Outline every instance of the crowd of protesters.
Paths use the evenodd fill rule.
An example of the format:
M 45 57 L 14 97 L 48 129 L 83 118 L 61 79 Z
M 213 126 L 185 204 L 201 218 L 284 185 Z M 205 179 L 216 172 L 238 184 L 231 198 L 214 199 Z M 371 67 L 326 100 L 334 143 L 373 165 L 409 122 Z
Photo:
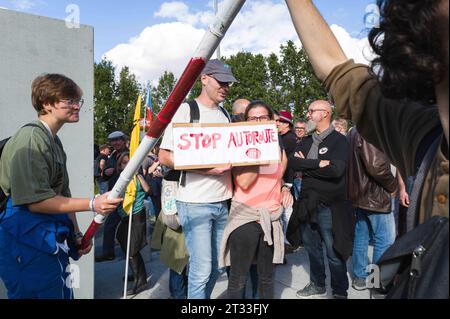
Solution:
M 274 297 L 275 266 L 286 262 L 285 255 L 303 248 L 308 256 L 309 283 L 297 292 L 298 299 L 321 297 L 327 294 L 325 267 L 328 262 L 333 299 L 347 299 L 350 285 L 357 290 L 369 289 L 369 264 L 377 264 L 404 234 L 426 224 L 436 216 L 448 218 L 448 1 L 412 1 L 405 7 L 406 0 L 379 1 L 382 16 L 380 26 L 371 31 L 368 39 L 378 55 L 371 68 L 348 59 L 311 0 L 286 0 L 294 25 L 315 72 L 330 95 L 330 101 L 318 100 L 309 103 L 305 118 L 294 121 L 292 114 L 279 105 L 269 105 L 265 101 L 240 99 L 233 104 L 233 117 L 221 106 L 236 79 L 230 67 L 218 60 L 210 60 L 201 74 L 202 91 L 196 99 L 181 105 L 171 123 L 188 123 L 275 122 L 278 130 L 280 163 L 236 168 L 231 165 L 179 172 L 174 170 L 174 147 L 172 125 L 166 129 L 161 145 L 150 153 L 138 173 L 136 199 L 132 209 L 133 221 L 129 261 L 133 271 L 134 286 L 128 293 L 137 294 L 147 287 L 147 273 L 140 251 L 147 243 L 146 220 L 150 209 L 156 217 L 151 246 L 161 250 L 161 261 L 170 268 L 169 292 L 174 299 L 209 299 L 219 276 L 228 269 L 228 298 L 234 299 L 246 298 L 245 291 L 250 278 L 253 292 L 251 298 L 270 299 Z M 66 174 L 65 154 L 56 134 L 63 124 L 77 122 L 82 93 L 74 82 L 60 75 L 46 75 L 33 81 L 33 105 L 38 112 L 39 122 L 21 129 L 6 145 L 0 167 L 0 187 L 9 198 L 0 225 L 0 276 L 5 283 L 10 298 L 71 298 L 71 291 L 61 287 L 61 283 L 35 288 L 30 280 L 44 274 L 50 283 L 64 276 L 55 266 L 46 274 L 46 265 L 68 264 L 68 255 L 75 259 L 91 251 L 75 249 L 81 235 L 73 212 L 91 210 L 108 216 L 105 224 L 102 255 L 96 257 L 96 263 L 115 259 L 115 238 L 126 253 L 127 218 L 119 204 L 121 199 L 109 200 L 107 196 L 129 159 L 126 135 L 118 130 L 107 137 L 113 151 L 103 144 L 95 161 L 95 180 L 102 196 L 91 199 L 71 199 Z M 416 297 L 426 290 L 429 297 L 448 298 L 448 222 L 447 218 L 447 241 L 442 241 L 447 250 L 432 266 L 437 279 L 431 292 L 427 286 L 420 286 Z M 429 31 L 430 37 L 423 37 L 423 33 L 397 34 L 399 28 L 413 18 L 423 21 L 421 26 Z M 52 225 L 54 237 L 46 237 L 45 246 L 36 247 L 37 238 Z M 36 232 L 21 233 L 16 223 L 34 225 Z M 27 258 L 39 252 L 43 260 L 25 265 Z M 20 145 L 36 145 L 30 152 L 19 152 Z M 38 175 L 44 165 L 50 176 Z M 193 108 L 198 110 L 199 119 L 193 119 Z M 353 269 L 346 269 L 350 257 Z M 373 253 L 369 259 L 369 246 L 373 246 Z M 399 213 L 409 206 L 407 214 Z M 15 251 L 23 251 L 19 259 Z

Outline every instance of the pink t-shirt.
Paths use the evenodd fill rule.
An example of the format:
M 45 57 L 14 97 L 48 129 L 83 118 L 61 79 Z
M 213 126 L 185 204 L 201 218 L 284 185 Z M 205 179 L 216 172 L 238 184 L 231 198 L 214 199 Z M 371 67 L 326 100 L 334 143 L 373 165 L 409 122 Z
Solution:
M 235 181 L 235 190 L 233 200 L 243 203 L 254 208 L 266 208 L 271 212 L 276 212 L 279 210 L 281 201 L 281 188 L 283 168 L 281 163 L 275 164 L 260 166 L 258 176 L 252 187 L 247 190 L 244 190 L 239 187 Z

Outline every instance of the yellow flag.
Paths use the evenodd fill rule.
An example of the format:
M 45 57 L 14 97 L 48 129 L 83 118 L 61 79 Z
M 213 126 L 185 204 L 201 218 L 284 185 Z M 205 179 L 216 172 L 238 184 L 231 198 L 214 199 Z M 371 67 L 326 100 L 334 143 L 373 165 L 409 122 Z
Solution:
M 140 139 L 140 127 L 139 125 L 141 113 L 141 96 L 139 96 L 137 100 L 133 122 L 133 128 L 130 139 L 130 159 L 131 159 L 139 145 Z M 128 185 L 125 193 L 125 197 L 123 203 L 123 208 L 125 212 L 129 215 L 131 213 L 133 204 L 136 196 L 136 176 L 134 176 L 132 181 Z

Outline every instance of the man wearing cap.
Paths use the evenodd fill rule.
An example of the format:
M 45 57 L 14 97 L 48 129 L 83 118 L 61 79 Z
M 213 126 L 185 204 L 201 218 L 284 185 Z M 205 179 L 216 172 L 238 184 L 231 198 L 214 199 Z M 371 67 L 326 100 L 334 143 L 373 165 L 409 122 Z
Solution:
M 209 299 L 217 279 L 221 272 L 218 266 L 218 253 L 220 249 L 222 235 L 227 222 L 228 214 L 228 201 L 232 196 L 231 165 L 211 169 L 195 170 L 188 170 L 179 186 L 177 197 L 177 209 L 185 236 L 186 244 L 190 257 L 189 263 L 188 294 L 188 299 Z M 198 105 L 201 123 L 229 123 L 228 119 L 219 106 L 225 99 L 229 92 L 230 84 L 237 82 L 229 67 L 219 60 L 210 60 L 202 72 L 201 76 L 202 92 L 195 100 Z M 173 150 L 174 146 L 172 128 L 170 124 L 165 132 L 162 142 L 159 157 L 161 164 L 174 168 Z M 179 109 L 173 118 L 172 123 L 190 123 L 190 106 L 186 103 L 181 105 Z
M 295 151 L 297 140 L 296 136 L 293 131 L 293 118 L 291 113 L 287 111 L 281 110 L 276 118 L 275 117 L 276 121 L 278 130 L 282 138 L 286 153 L 289 156 Z
M 104 179 L 108 181 L 108 190 L 111 191 L 119 177 L 116 168 L 117 160 L 122 153 L 128 151 L 126 144 L 126 135 L 120 131 L 115 131 L 108 135 L 108 140 L 112 147 L 113 151 L 107 161 L 104 173 Z M 116 229 L 121 220 L 120 216 L 116 210 L 109 215 L 105 222 L 103 236 L 103 254 L 95 258 L 96 262 L 112 261 L 115 257 L 115 235 Z

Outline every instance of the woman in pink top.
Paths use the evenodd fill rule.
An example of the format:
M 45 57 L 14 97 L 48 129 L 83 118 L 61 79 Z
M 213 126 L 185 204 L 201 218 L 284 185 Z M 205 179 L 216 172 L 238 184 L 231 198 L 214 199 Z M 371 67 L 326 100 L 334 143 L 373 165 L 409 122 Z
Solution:
M 228 298 L 233 299 L 239 299 L 243 297 L 243 292 L 250 267 L 256 261 L 258 272 L 258 278 L 259 298 L 264 299 L 273 299 L 273 286 L 274 264 L 282 264 L 284 256 L 284 236 L 280 220 L 283 208 L 292 205 L 293 198 L 288 189 L 282 189 L 283 182 L 282 178 L 287 164 L 287 158 L 285 152 L 280 148 L 281 161 L 275 164 L 260 166 L 253 166 L 233 168 L 233 177 L 235 189 L 228 222 L 223 237 L 220 258 L 220 267 L 231 265 L 228 289 Z M 247 107 L 245 115 L 246 121 L 255 122 L 264 122 L 273 120 L 273 112 L 270 106 L 261 101 L 254 101 Z

